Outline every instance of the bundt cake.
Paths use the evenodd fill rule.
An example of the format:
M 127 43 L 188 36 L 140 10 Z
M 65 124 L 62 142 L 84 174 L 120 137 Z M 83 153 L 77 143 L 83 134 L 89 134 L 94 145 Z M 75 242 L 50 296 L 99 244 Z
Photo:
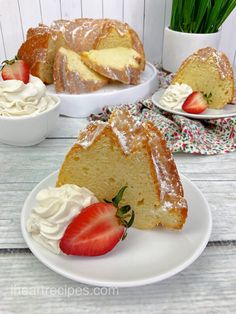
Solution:
M 54 58 L 57 51 L 60 47 L 68 48 L 76 52 L 88 51 L 94 49 L 101 49 L 117 47 L 123 47 L 132 48 L 140 54 L 141 58 L 141 69 L 143 70 L 145 66 L 145 58 L 143 46 L 136 32 L 127 24 L 115 20 L 103 19 L 94 19 L 80 18 L 82 19 L 68 20 L 60 20 L 53 22 L 51 26 L 42 25 L 42 24 L 35 28 L 30 28 L 27 33 L 27 38 L 18 51 L 18 58 L 26 61 L 30 66 L 32 74 L 39 77 L 43 82 L 48 84 L 53 83 L 53 74 L 52 76 Z
M 234 86 L 233 71 L 229 61 L 227 57 L 224 53 L 220 52 L 213 48 L 209 47 L 199 50 L 185 60 L 176 74 L 171 84 L 178 83 L 184 83 L 188 85 L 195 91 L 199 91 L 208 96 L 210 95 L 208 107 L 214 109 L 220 109 L 224 107 L 227 103 L 231 103 L 233 99 L 234 93 Z
M 112 48 L 96 50 L 91 50 L 87 52 L 82 52 L 81 55 L 83 62 L 96 72 L 110 79 L 119 81 L 125 84 L 138 84 L 140 76 L 140 69 L 141 57 L 137 51 L 131 48 L 118 47 L 116 48 Z
M 85 92 L 89 92 L 94 91 L 102 87 L 108 83 L 108 79 L 95 72 L 83 63 L 79 54 L 69 49 L 61 47 L 56 54 L 54 62 L 53 73 L 54 85 L 57 92 L 68 92 L 72 94 L 77 94 Z
M 68 183 L 73 184 L 87 188 L 93 192 L 100 201 L 106 199 L 110 200 L 122 186 L 128 186 L 121 204 L 130 204 L 135 213 L 135 217 L 134 226 L 142 229 L 150 229 L 160 224 L 165 227 L 175 229 L 181 229 L 186 220 L 187 212 L 187 203 L 183 196 L 183 190 L 175 164 L 170 151 L 167 147 L 166 143 L 158 129 L 150 122 L 139 123 L 134 119 L 127 110 L 114 110 L 110 118 L 109 122 L 91 122 L 80 134 L 77 141 L 68 153 L 60 170 L 57 183 L 58 187 Z

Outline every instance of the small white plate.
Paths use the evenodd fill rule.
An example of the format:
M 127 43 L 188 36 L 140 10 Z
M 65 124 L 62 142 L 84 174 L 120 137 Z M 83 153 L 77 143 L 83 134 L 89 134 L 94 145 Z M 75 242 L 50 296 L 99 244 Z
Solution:
M 56 95 L 61 98 L 60 114 L 65 115 L 71 117 L 78 117 L 83 118 L 87 117 L 92 113 L 99 113 L 105 105 L 109 105 L 110 107 L 121 104 L 132 103 L 145 98 L 149 97 L 156 91 L 159 86 L 159 83 L 157 77 L 157 70 L 152 64 L 147 62 L 145 69 L 141 74 L 140 79 L 140 83 L 137 85 L 127 85 L 120 83 L 116 82 L 109 84 L 102 88 L 94 92 L 80 94 L 56 93 L 53 85 L 49 85 L 47 88 L 50 93 Z
M 32 252 L 41 262 L 54 271 L 68 278 L 82 283 L 99 286 L 126 287 L 138 286 L 152 283 L 166 279 L 178 273 L 194 262 L 204 249 L 208 242 L 211 233 L 212 223 L 211 213 L 206 200 L 198 188 L 189 180 L 185 177 L 181 176 L 185 194 L 189 208 L 188 217 L 186 223 L 181 231 L 170 231 L 160 228 L 144 231 L 131 228 L 125 241 L 121 241 L 112 251 L 105 255 L 98 257 L 81 257 L 61 255 L 55 255 L 41 246 L 33 240 L 26 230 L 26 221 L 31 211 L 35 204 L 35 195 L 42 189 L 50 186 L 54 186 L 58 175 L 58 171 L 48 176 L 36 186 L 26 199 L 21 216 L 21 226 L 23 236 L 28 246 Z
M 217 109 L 206 109 L 203 113 L 199 114 L 192 114 L 182 111 L 184 110 L 178 109 L 171 109 L 165 106 L 162 106 L 159 102 L 159 101 L 163 94 L 165 90 L 166 89 L 160 89 L 152 96 L 152 100 L 155 105 L 159 108 L 165 111 L 175 114 L 185 116 L 190 118 L 199 119 L 213 119 L 231 117 L 236 116 L 236 104 L 230 104 L 226 105 L 223 109 L 215 110 Z

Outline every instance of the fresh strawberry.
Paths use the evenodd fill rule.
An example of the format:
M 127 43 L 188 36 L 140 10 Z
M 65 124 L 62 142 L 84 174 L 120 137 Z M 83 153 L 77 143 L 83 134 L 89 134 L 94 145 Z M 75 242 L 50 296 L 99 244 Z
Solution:
M 126 215 L 131 209 L 129 205 L 125 205 L 119 209 L 118 205 L 126 188 L 124 186 L 118 193 L 116 197 L 113 198 L 111 202 L 102 203 L 102 202 L 93 204 L 83 209 L 72 221 L 68 226 L 60 242 L 60 249 L 66 254 L 70 255 L 93 256 L 103 255 L 112 250 L 118 242 L 126 237 L 126 231 L 132 224 L 134 220 L 134 212 L 131 210 L 131 217 L 127 222 Z
M 208 103 L 206 97 L 200 92 L 195 91 L 189 95 L 185 101 L 182 106 L 182 109 L 186 112 L 193 114 L 199 114 L 203 112 L 208 106 Z
M 17 60 L 17 58 L 15 58 L 11 60 L 6 60 L 2 62 L 3 66 L 2 67 L 1 73 L 3 80 L 11 80 L 15 79 L 16 80 L 20 80 L 24 82 L 25 84 L 29 82 L 29 80 L 30 70 L 28 65 L 25 61 L 21 60 Z

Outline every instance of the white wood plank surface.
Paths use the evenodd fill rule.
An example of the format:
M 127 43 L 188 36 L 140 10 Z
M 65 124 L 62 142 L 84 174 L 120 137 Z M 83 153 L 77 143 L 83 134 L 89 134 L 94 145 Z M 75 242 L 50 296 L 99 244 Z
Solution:
M 126 22 L 135 29 L 139 36 L 142 41 L 143 41 L 143 34 L 144 14 L 144 0 L 124 0 L 124 22 Z
M 18 3 L 18 1 L 16 0 L 12 0 L 8 1 L 4 0 L 0 0 L 0 19 L 3 37 L 7 58 L 14 58 L 20 46 L 23 41 L 23 31 Z
M 101 0 L 82 0 L 82 15 L 83 17 L 94 18 L 102 18 L 103 16 L 103 4 Z
M 81 0 L 61 0 L 61 4 L 62 18 L 65 19 L 71 19 L 78 18 L 82 16 L 81 9 Z
M 60 0 L 40 0 L 41 9 L 42 15 L 42 22 L 47 25 L 50 25 L 53 21 L 61 18 L 61 5 Z
M 39 0 L 33 0 L 35 1 L 29 0 L 19 0 L 19 5 L 21 18 L 22 26 L 24 34 L 24 39 L 26 38 L 26 34 L 28 29 L 31 27 L 35 27 L 40 23 L 42 23 L 42 19 L 41 12 L 40 4 Z
M 120 20 L 122 21 L 123 19 L 123 4 L 124 4 L 123 0 L 103 0 L 103 16 L 104 18 L 108 18 Z
M 202 255 L 197 261 L 182 272 L 167 280 L 151 285 L 135 288 L 130 288 L 115 290 L 110 290 L 110 296 L 101 294 L 109 294 L 109 290 L 96 288 L 73 282 L 56 274 L 43 265 L 34 257 L 30 254 L 20 254 L 8 253 L 0 255 L 0 269 L 2 298 L 1 299 L 1 313 L 7 314 L 18 313 L 50 314 L 54 313 L 61 314 L 73 313 L 90 314 L 104 313 L 109 314 L 155 314 L 188 314 L 192 313 L 203 314 L 234 314 L 236 305 L 235 297 L 236 285 L 236 246 L 227 246 L 225 247 L 207 247 Z
M 6 59 L 7 57 L 6 58 L 5 44 L 3 38 L 3 33 L 1 23 L 1 19 L 0 22 L 0 60 L 2 61 Z
M 145 10 L 144 33 L 144 42 L 146 57 L 150 62 L 155 63 L 160 62 L 162 58 L 162 53 L 163 45 L 162 47 L 164 31 L 165 13 L 165 1 L 161 0 L 151 1 L 153 0 L 145 0 Z

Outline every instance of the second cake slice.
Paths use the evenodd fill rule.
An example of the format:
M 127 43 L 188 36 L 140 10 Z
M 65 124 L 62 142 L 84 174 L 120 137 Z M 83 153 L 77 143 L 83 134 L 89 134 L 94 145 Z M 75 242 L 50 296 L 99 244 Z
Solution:
M 92 69 L 102 75 L 113 80 L 119 81 L 125 84 L 138 84 L 139 82 L 141 70 L 141 57 L 139 53 L 135 50 L 131 48 L 118 47 L 116 48 L 112 48 L 96 50 L 91 50 L 87 52 L 83 52 L 81 55 L 82 61 Z
M 67 92 L 72 94 L 76 94 L 94 91 L 99 89 L 108 83 L 108 79 L 99 74 L 95 72 L 83 63 L 79 54 L 69 49 L 61 47 L 56 54 L 53 70 L 53 76 L 54 80 L 55 88 L 57 92 Z

